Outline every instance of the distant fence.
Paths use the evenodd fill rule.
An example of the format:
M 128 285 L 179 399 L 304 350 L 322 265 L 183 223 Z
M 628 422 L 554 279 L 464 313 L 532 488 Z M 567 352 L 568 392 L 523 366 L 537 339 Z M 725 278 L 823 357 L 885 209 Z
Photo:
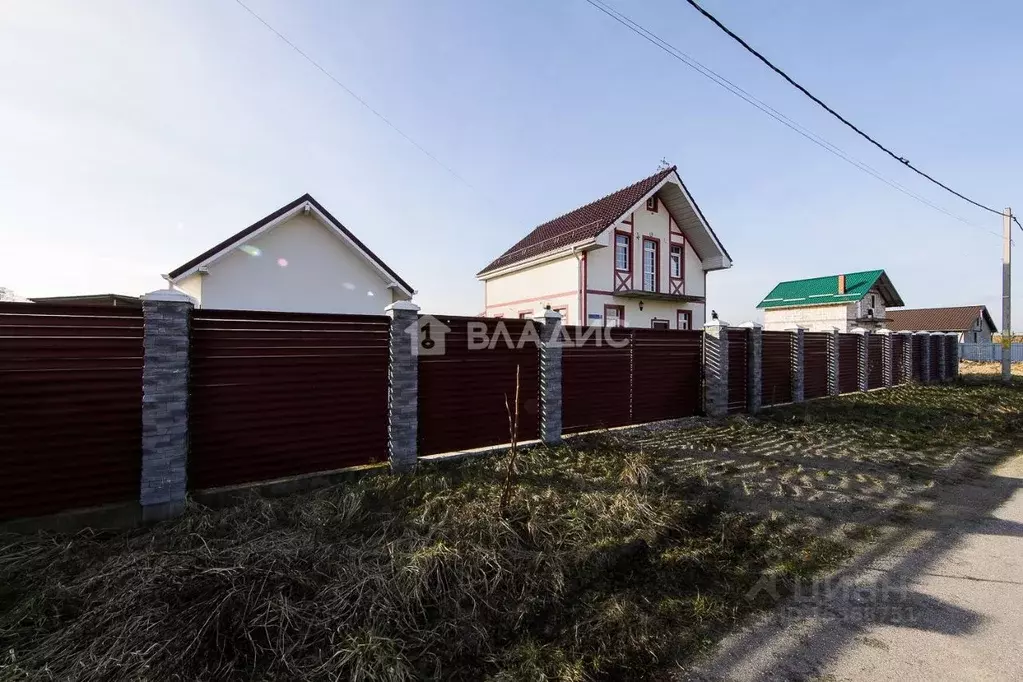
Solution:
M 963 343 L 959 345 L 960 349 L 960 358 L 964 360 L 987 362 L 1001 362 L 1003 350 L 1001 344 L 995 343 Z M 1010 360 L 1013 362 L 1023 362 L 1023 344 L 1019 343 L 1015 343 L 1011 345 L 1010 354 Z
M 508 410 L 519 374 L 519 441 L 559 442 L 564 434 L 706 414 L 715 417 L 808 399 L 889 386 L 909 380 L 909 370 L 922 381 L 947 380 L 958 373 L 956 338 L 945 335 L 877 335 L 781 332 L 719 326 L 699 331 L 562 326 L 554 312 L 534 321 L 420 315 L 412 304 L 394 304 L 387 315 L 325 315 L 198 309 L 172 291 L 145 299 L 142 309 L 0 303 L 0 457 L 6 466 L 0 479 L 0 520 L 127 503 L 149 520 L 180 514 L 187 493 L 327 473 L 355 466 L 389 462 L 394 471 L 411 471 L 420 457 L 508 444 Z

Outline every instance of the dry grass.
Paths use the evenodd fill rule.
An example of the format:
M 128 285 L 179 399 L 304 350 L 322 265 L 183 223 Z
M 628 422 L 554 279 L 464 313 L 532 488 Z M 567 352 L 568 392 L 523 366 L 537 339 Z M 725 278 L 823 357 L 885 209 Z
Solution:
M 863 524 L 833 535 L 820 532 L 818 518 L 837 513 L 843 522 L 887 512 L 893 523 L 926 512 L 925 491 L 987 464 L 983 455 L 1013 442 L 1023 425 L 1023 384 L 1005 388 L 989 382 L 924 388 L 912 386 L 773 410 L 756 419 L 740 418 L 683 429 L 648 429 L 576 439 L 562 448 L 523 451 L 507 513 L 497 514 L 506 462 L 499 456 L 430 467 L 411 477 L 374 476 L 352 483 L 273 501 L 255 497 L 227 510 L 191 506 L 183 518 L 141 531 L 0 538 L 0 679 L 444 679 L 543 680 L 644 679 L 705 649 L 750 612 L 773 604 L 745 596 L 765 571 L 789 580 L 837 565 L 852 545 L 871 536 L 871 527 Z
M 670 472 L 665 459 L 642 453 L 621 439 L 595 436 L 555 450 L 536 449 L 520 454 L 518 481 L 504 519 L 497 513 L 504 463 L 496 457 L 430 469 L 412 477 L 375 476 L 351 484 L 275 500 L 253 498 L 238 507 L 217 511 L 192 505 L 182 519 L 135 532 L 0 538 L 0 678 L 123 679 L 510 679 L 633 679 L 701 649 L 750 611 L 763 606 L 742 596 L 765 570 L 793 577 L 833 565 L 845 555 L 841 546 L 815 540 L 787 520 L 730 512 L 721 491 Z
M 960 362 L 960 372 L 965 376 L 981 376 L 985 377 L 1000 376 L 1001 372 L 1001 362 L 979 362 L 964 360 Z M 1023 376 L 1023 363 L 1019 362 L 1011 363 L 1011 369 L 1013 376 Z

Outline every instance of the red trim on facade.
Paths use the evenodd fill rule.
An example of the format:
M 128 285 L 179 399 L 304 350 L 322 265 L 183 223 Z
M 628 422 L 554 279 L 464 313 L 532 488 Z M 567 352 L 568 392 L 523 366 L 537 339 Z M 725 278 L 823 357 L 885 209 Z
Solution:
M 581 316 L 580 326 L 588 325 L 587 312 L 588 310 L 586 296 L 588 288 L 588 268 L 587 251 L 581 252 L 581 275 L 582 279 L 580 308 L 581 312 Z
M 528 310 L 523 310 L 517 311 L 518 319 L 531 319 L 534 312 L 532 308 Z
M 608 309 L 614 309 L 618 310 L 620 325 L 617 326 L 625 327 L 625 305 L 604 304 L 603 322 L 603 326 L 607 326 L 607 313 Z
M 690 330 L 693 330 L 692 314 L 691 310 L 682 309 L 678 309 L 676 313 L 676 325 L 679 330 L 683 328 L 678 324 L 679 316 L 683 316 L 687 321 L 688 325 L 686 328 Z
M 494 307 L 502 307 L 524 303 L 536 302 L 556 297 L 567 296 L 577 293 L 573 290 L 549 294 L 537 297 L 509 301 L 501 303 L 488 305 L 487 308 Z
M 632 233 L 621 230 L 615 230 L 614 235 L 613 274 L 613 282 L 615 290 L 626 290 L 632 287 L 634 275 L 633 268 L 633 258 Z M 617 257 L 617 241 L 619 236 L 625 237 L 627 248 L 627 261 L 628 269 L 622 270 L 618 268 Z
M 589 294 L 606 295 L 611 296 L 615 296 L 617 292 L 605 290 L 587 289 L 585 293 Z
M 648 241 L 654 244 L 655 248 L 654 270 L 655 288 L 651 293 L 657 293 L 661 291 L 660 284 L 660 265 L 659 261 L 660 253 L 660 238 L 649 236 L 643 236 L 641 243 L 641 256 L 640 254 L 641 267 L 640 271 L 641 275 L 641 285 L 640 289 L 645 291 L 645 245 Z
M 552 307 L 552 311 L 562 313 L 563 324 L 568 324 L 571 322 L 568 320 L 569 306 L 565 305 L 563 306 Z
M 682 295 L 684 290 L 685 270 L 685 247 L 684 243 L 669 243 L 669 293 Z M 672 250 L 677 246 L 680 250 L 680 277 L 673 277 L 671 267 L 671 260 Z

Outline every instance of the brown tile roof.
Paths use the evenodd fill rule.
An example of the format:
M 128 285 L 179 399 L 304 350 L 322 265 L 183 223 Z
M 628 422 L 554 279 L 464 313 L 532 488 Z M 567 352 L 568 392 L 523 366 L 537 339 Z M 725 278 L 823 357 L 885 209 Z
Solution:
M 983 304 L 971 306 L 917 309 L 887 310 L 885 315 L 888 320 L 888 328 L 893 331 L 932 331 L 945 332 L 964 331 L 972 329 L 978 316 L 982 314 L 993 330 L 996 328 L 990 315 Z
M 479 275 L 559 249 L 573 243 L 594 238 L 610 225 L 622 217 L 627 210 L 635 204 L 667 176 L 676 171 L 676 167 L 672 166 L 640 181 L 538 226 L 522 239 L 478 273 Z

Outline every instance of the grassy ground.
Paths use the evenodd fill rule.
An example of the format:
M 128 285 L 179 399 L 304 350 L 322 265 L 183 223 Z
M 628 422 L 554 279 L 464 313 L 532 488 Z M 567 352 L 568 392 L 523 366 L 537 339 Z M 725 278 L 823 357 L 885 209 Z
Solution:
M 768 595 L 746 596 L 763 574 L 776 575 L 780 584 L 836 566 L 863 540 L 876 520 L 920 513 L 933 486 L 953 483 L 997 457 L 1023 425 L 1023 390 L 986 384 L 907 388 L 812 403 L 685 429 L 645 429 L 576 439 L 560 449 L 534 449 L 520 458 L 518 485 L 507 514 L 498 514 L 504 458 L 488 458 L 428 468 L 414 477 L 375 476 L 341 486 L 270 501 L 255 497 L 224 511 L 192 506 L 184 517 L 148 530 L 0 538 L 0 678 L 78 679 L 478 679 L 511 680 L 647 679 L 705 649 L 752 611 L 774 605 Z

